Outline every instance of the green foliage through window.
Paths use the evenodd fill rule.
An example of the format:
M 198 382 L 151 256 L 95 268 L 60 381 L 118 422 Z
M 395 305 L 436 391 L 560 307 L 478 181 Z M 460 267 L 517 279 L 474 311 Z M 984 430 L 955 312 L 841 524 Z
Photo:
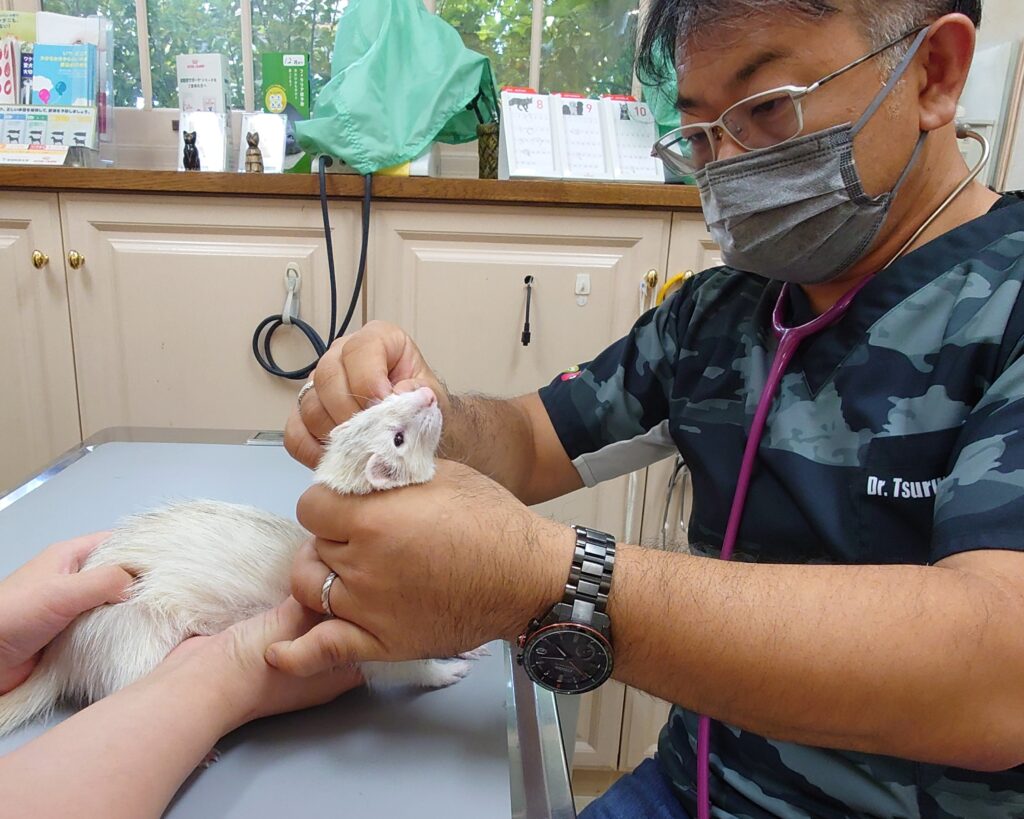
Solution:
M 244 94 L 241 49 L 241 21 L 240 0 L 203 0 L 199 2 L 184 0 L 148 0 L 147 4 L 154 107 L 178 107 L 176 55 L 191 53 L 219 53 L 228 56 L 228 101 L 232 108 L 240 109 L 244 107 Z
M 436 9 L 438 14 L 460 32 L 467 47 L 488 56 L 499 88 L 504 85 L 526 86 L 529 80 L 532 3 L 528 0 L 437 0 Z
M 113 68 L 114 104 L 119 107 L 141 107 L 143 97 L 140 78 L 138 41 L 135 4 L 133 0 L 42 0 L 42 10 L 76 16 L 87 16 L 99 13 L 114 21 L 114 63 Z
M 252 7 L 254 63 L 256 104 L 260 106 L 259 98 L 262 89 L 260 54 L 266 52 L 286 52 L 305 53 L 310 55 L 312 98 L 316 95 L 331 76 L 330 63 L 338 18 L 347 4 L 347 0 L 324 2 L 317 0 L 293 0 L 287 3 L 280 0 L 251 0 Z
M 540 70 L 540 91 L 564 91 L 594 95 L 631 92 L 638 0 L 544 0 Z M 236 109 L 244 105 L 240 0 L 147 0 L 154 107 L 177 106 L 175 56 L 184 53 L 220 52 L 229 57 L 229 100 Z M 330 77 L 330 61 L 337 22 L 349 0 L 251 0 L 256 104 L 261 90 L 259 54 L 264 51 L 292 51 L 310 53 L 313 97 Z M 467 46 L 490 57 L 498 86 L 529 84 L 532 0 L 436 0 L 437 12 L 460 32 Z M 115 22 L 114 100 L 118 107 L 140 107 L 142 98 L 134 0 L 42 0 L 44 10 L 83 16 L 100 12 Z
M 546 93 L 563 91 L 595 96 L 605 93 L 631 94 L 638 13 L 638 0 L 545 0 L 539 90 Z

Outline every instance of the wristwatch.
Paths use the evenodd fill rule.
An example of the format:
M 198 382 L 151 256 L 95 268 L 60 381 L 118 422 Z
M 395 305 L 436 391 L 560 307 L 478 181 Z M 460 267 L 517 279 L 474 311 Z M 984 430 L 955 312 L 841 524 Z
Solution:
M 597 688 L 610 677 L 613 666 L 610 620 L 606 612 L 615 556 L 616 541 L 610 534 L 575 525 L 576 543 L 572 565 L 562 601 L 554 606 L 543 619 L 531 621 L 525 633 L 517 639 L 520 650 L 517 660 L 532 680 L 546 689 L 565 694 L 582 694 Z

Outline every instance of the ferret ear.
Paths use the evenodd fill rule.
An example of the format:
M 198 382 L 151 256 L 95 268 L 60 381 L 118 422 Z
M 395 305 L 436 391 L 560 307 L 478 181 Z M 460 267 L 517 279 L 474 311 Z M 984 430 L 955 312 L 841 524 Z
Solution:
M 377 453 L 370 456 L 365 469 L 365 476 L 370 485 L 377 490 L 381 490 L 395 487 L 400 484 L 400 476 L 397 466 L 389 462 Z

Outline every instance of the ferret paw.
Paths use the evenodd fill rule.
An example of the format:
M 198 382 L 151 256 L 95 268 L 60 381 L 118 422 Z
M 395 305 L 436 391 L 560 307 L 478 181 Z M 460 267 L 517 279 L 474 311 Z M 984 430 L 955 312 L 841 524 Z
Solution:
M 458 654 L 457 657 L 464 660 L 477 660 L 491 655 L 491 651 L 486 644 L 475 649 Z
M 469 674 L 472 668 L 471 662 L 464 660 L 453 660 L 445 661 L 434 660 L 424 662 L 422 672 L 414 682 L 424 688 L 445 688 L 461 681 Z
M 472 667 L 470 660 L 433 660 L 409 661 L 394 663 L 371 662 L 361 664 L 361 669 L 368 684 L 371 688 L 385 689 L 400 686 L 414 686 L 431 689 L 444 688 L 460 681 L 468 674 Z

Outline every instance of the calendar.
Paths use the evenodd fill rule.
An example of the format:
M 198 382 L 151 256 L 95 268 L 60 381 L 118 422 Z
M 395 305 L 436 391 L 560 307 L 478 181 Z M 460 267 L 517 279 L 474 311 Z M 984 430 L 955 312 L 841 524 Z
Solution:
M 499 179 L 523 177 L 560 178 L 562 173 L 553 138 L 549 95 L 537 94 L 533 89 L 505 87 L 501 92 L 501 120 L 499 140 Z
M 657 125 L 652 111 L 647 103 L 637 101 L 631 96 L 606 95 L 599 100 L 609 156 L 610 154 L 613 179 L 624 181 L 649 181 L 664 182 L 665 178 L 661 160 L 651 155 L 651 150 L 658 137 Z
M 563 177 L 569 179 L 591 179 L 596 180 L 612 178 L 605 146 L 604 131 L 602 125 L 599 100 L 585 98 L 576 94 L 551 94 L 549 103 L 556 151 L 561 165 Z

